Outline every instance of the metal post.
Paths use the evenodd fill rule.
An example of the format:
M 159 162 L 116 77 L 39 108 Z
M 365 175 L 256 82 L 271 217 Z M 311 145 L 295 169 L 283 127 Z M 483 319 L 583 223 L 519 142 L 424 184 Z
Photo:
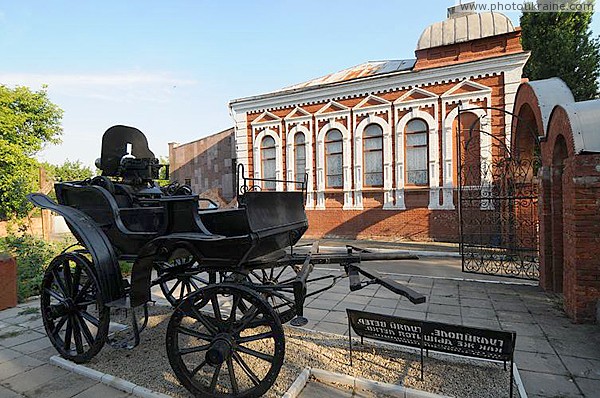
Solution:
M 510 370 L 510 398 L 514 397 L 513 396 L 513 376 L 514 378 L 513 370 L 514 366 L 513 362 L 513 358 L 514 354 L 511 355 Z
M 348 323 L 349 341 L 349 346 L 350 360 L 350 364 L 351 368 L 353 366 L 352 357 L 352 344 L 351 327 L 350 318 L 348 315 Z
M 424 365 L 423 348 L 424 346 L 423 325 L 421 325 L 421 335 L 420 350 L 421 370 L 421 381 L 425 380 L 424 379 Z

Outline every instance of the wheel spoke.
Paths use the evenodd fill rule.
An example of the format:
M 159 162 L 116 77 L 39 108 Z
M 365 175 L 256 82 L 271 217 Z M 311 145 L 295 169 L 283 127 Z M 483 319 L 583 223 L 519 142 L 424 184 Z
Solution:
M 192 372 L 192 377 L 198 373 L 201 369 L 207 363 L 205 359 L 201 364 L 194 368 Z
M 78 295 L 80 290 L 80 285 L 82 270 L 82 268 L 80 264 L 76 263 L 75 267 L 75 271 L 73 277 L 72 292 L 72 296 L 74 299 L 79 296 Z
M 67 324 L 65 333 L 64 346 L 66 352 L 70 351 L 72 333 L 73 329 L 72 322 L 72 317 L 69 315 L 67 315 Z
M 250 336 L 246 336 L 238 338 L 236 342 L 239 344 L 243 344 L 256 341 L 275 337 L 272 331 L 269 332 L 267 332 L 254 335 Z
M 212 307 L 215 318 L 219 323 L 222 323 L 222 319 L 221 312 L 219 306 L 218 299 L 217 295 L 213 295 L 211 298 Z
M 287 267 L 285 266 L 283 267 L 282 268 L 282 269 L 278 274 L 275 279 L 275 280 L 279 280 L 279 279 L 283 273 L 286 269 Z
M 86 320 L 92 324 L 96 327 L 100 326 L 99 325 L 99 319 L 90 314 L 86 311 L 81 311 L 81 316 Z
M 82 339 L 80 326 L 77 319 L 76 315 L 72 315 L 73 321 L 73 336 L 75 341 L 76 349 L 76 350 L 78 354 L 82 354 L 84 351 Z
M 208 330 L 210 334 L 214 336 L 218 331 L 218 327 L 217 329 L 212 323 L 211 320 L 204 315 L 199 312 L 195 307 L 192 307 L 192 311 L 193 313 L 192 317 L 197 320 L 204 325 L 204 327 Z
M 67 289 L 66 288 L 63 282 L 63 280 L 59 273 L 58 273 L 57 269 L 53 269 L 52 272 L 53 278 L 54 276 L 54 281 L 63 295 L 64 297 L 68 297 Z
M 191 329 L 183 326 L 179 326 L 178 329 L 179 332 L 193 337 L 207 341 L 212 341 L 213 337 L 212 335 L 205 334 Z
M 55 338 L 58 337 L 60 331 L 62 327 L 68 319 L 69 317 L 68 313 L 67 315 L 64 315 L 56 324 L 53 331 L 52 330 L 52 334 Z
M 69 262 L 66 258 L 63 262 L 63 272 L 65 285 L 67 293 L 67 296 L 72 298 L 74 297 L 73 292 L 73 284 L 70 266 Z
M 173 287 L 169 290 L 168 294 L 169 296 L 173 294 L 173 293 L 177 287 L 181 282 L 181 280 L 177 279 L 177 281 Z
M 258 358 L 268 362 L 272 362 L 273 360 L 273 356 L 268 354 L 263 353 L 249 348 L 244 346 L 237 346 L 236 349 L 237 350 L 244 353 Z
M 241 357 L 237 352 L 233 352 L 233 357 L 235 360 L 240 366 L 251 380 L 254 384 L 256 386 L 260 384 L 260 380 L 257 376 L 244 360 Z
M 236 318 L 236 314 L 237 308 L 241 300 L 241 296 L 239 295 L 234 295 L 230 314 L 228 321 L 229 327 L 231 327 L 235 322 Z
M 222 365 L 222 363 L 216 366 L 213 375 L 210 386 L 210 391 L 214 393 L 218 382 L 218 379 Z
M 90 277 L 86 282 L 81 288 L 75 298 L 75 301 L 76 303 L 81 299 L 91 286 L 93 281 Z
M 259 314 L 259 312 L 255 305 L 253 304 L 244 314 L 240 320 L 240 324 L 235 330 L 236 333 L 241 331 L 242 330 L 246 329 L 246 328 Z
M 231 357 L 227 358 L 227 364 L 230 381 L 232 388 L 233 392 L 236 396 L 239 392 L 239 388 L 237 382 L 233 365 L 233 361 Z
M 81 315 L 82 314 L 76 314 L 80 327 L 81 330 L 85 339 L 90 347 L 92 346 L 94 342 L 94 338 L 90 330 L 85 321 Z
M 65 297 L 62 296 L 57 292 L 49 288 L 45 288 L 45 291 L 51 296 L 57 300 L 61 302 L 65 301 Z
M 189 348 L 183 348 L 178 351 L 180 355 L 186 355 L 188 354 L 200 352 L 208 350 L 209 347 L 210 349 L 211 344 L 207 344 L 203 345 Z

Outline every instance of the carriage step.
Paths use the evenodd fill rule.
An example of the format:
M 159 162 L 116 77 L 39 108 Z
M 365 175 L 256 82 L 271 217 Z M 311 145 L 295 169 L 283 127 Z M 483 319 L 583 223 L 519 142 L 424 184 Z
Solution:
M 118 330 L 116 330 L 108 337 L 107 341 L 113 348 L 122 349 L 131 349 L 140 344 L 140 333 L 144 330 L 147 325 L 149 316 L 147 303 L 142 306 L 143 312 L 141 322 L 138 320 L 138 316 L 136 313 L 136 308 L 132 308 L 127 306 L 126 300 L 116 300 L 123 302 L 115 303 L 111 308 L 111 318 L 113 318 L 113 313 L 117 315 L 123 316 L 123 322 L 118 322 L 116 326 Z

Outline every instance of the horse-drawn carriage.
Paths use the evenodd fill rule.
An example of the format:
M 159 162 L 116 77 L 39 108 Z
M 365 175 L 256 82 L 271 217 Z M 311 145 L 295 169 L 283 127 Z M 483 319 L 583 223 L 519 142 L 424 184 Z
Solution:
M 193 395 L 205 397 L 256 397 L 265 393 L 275 381 L 283 362 L 285 349 L 283 323 L 304 326 L 303 307 L 306 298 L 329 288 L 340 278 L 333 275 L 310 278 L 314 265 L 328 263 L 340 264 L 350 278 L 350 290 L 357 290 L 370 283 L 378 283 L 416 303 L 424 302 L 424 296 L 360 266 L 360 261 L 415 258 L 405 254 L 354 253 L 320 254 L 316 243 L 307 254 L 294 253 L 293 248 L 309 226 L 304 209 L 305 185 L 299 181 L 300 190 L 281 192 L 259 190 L 264 181 L 243 177 L 243 168 L 237 169 L 240 189 L 235 208 L 200 207 L 202 200 L 187 186 L 174 183 L 162 188 L 155 183 L 161 165 L 150 150 L 145 136 L 138 129 L 116 125 L 104 133 L 101 157 L 97 164 L 103 175 L 82 181 L 61 182 L 54 185 L 58 204 L 43 194 L 31 194 L 27 197 L 38 207 L 50 210 L 63 216 L 78 243 L 53 259 L 46 269 L 41 291 L 41 311 L 48 336 L 60 355 L 77 363 L 87 362 L 98 353 L 106 342 L 118 348 L 134 348 L 140 341 L 140 333 L 147 324 L 152 287 L 158 285 L 167 299 L 175 308 L 168 325 L 166 340 L 168 358 L 176 377 Z M 129 326 L 116 327 L 110 318 L 117 312 L 126 312 Z M 318 279 L 331 282 L 314 291 L 308 292 L 307 284 Z M 123 278 L 120 265 L 123 261 L 133 263 L 130 278 Z M 368 279 L 362 282 L 359 274 L 365 275 Z

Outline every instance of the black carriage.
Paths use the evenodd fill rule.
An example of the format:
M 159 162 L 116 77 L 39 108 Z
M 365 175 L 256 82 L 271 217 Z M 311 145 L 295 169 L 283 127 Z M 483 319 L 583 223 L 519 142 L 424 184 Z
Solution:
M 161 189 L 156 183 L 160 166 L 141 131 L 127 126 L 114 126 L 104 133 L 101 158 L 96 162 L 103 175 L 83 181 L 55 183 L 57 203 L 38 192 L 27 196 L 35 205 L 62 215 L 79 243 L 53 259 L 46 269 L 41 291 L 41 311 L 48 336 L 60 355 L 77 363 L 87 362 L 98 353 L 107 341 L 116 347 L 132 348 L 139 344 L 140 334 L 147 322 L 152 287 L 158 285 L 175 309 L 168 326 L 166 340 L 168 357 L 176 377 L 193 395 L 205 397 L 257 397 L 265 393 L 275 381 L 283 362 L 285 347 L 283 323 L 304 326 L 303 307 L 305 299 L 332 286 L 340 278 L 332 275 L 310 279 L 314 264 L 333 263 L 342 265 L 350 278 L 350 290 L 357 290 L 369 283 L 379 283 L 416 303 L 425 302 L 424 296 L 360 266 L 361 260 L 375 260 L 415 258 L 405 254 L 375 254 L 371 253 L 319 254 L 316 243 L 307 254 L 296 254 L 292 249 L 309 227 L 304 209 L 305 189 L 282 192 L 260 190 L 261 181 L 243 177 L 243 168 L 238 169 L 240 191 L 237 207 L 220 209 L 193 194 L 189 186 L 173 183 Z M 129 327 L 116 327 L 111 318 L 116 311 L 127 312 Z M 306 283 L 327 278 L 332 283 L 308 294 Z M 124 261 L 133 263 L 130 279 L 123 277 L 119 264 Z M 368 277 L 367 282 L 361 281 L 359 272 Z

